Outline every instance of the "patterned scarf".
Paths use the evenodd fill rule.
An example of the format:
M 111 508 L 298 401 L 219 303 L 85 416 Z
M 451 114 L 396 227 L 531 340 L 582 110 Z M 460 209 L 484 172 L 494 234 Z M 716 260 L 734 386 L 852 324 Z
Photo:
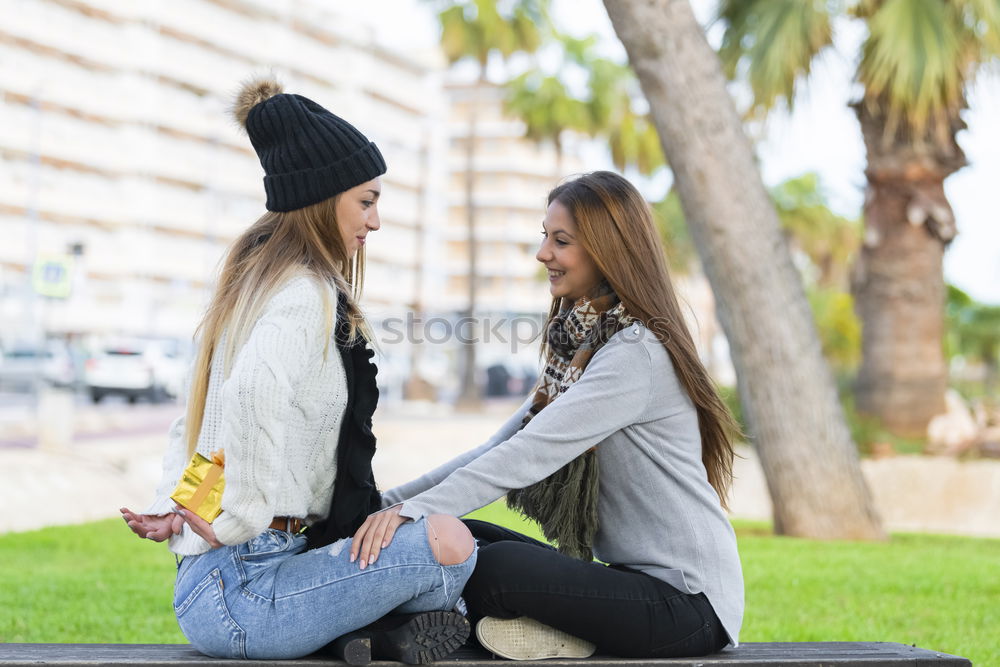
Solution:
M 595 448 L 591 448 L 550 476 L 528 487 L 507 493 L 507 505 L 538 522 L 547 538 L 556 542 L 560 552 L 588 561 L 592 560 L 592 543 L 598 527 L 598 468 Z M 614 292 L 605 283 L 596 296 L 583 298 L 567 306 L 564 300 L 562 311 L 551 321 L 548 332 L 549 358 L 531 406 L 524 418 L 521 428 L 579 379 L 593 355 L 617 332 L 634 322 Z

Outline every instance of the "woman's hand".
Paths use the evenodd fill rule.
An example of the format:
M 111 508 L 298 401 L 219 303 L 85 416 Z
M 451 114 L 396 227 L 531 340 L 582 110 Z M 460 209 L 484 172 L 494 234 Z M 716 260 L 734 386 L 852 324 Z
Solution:
M 217 539 L 213 526 L 195 513 L 177 506 L 176 509 L 182 519 L 194 532 L 205 540 L 213 548 L 217 548 L 224 545 Z
M 369 565 L 375 562 L 381 550 L 389 545 L 398 527 L 410 519 L 398 515 L 402 505 L 396 505 L 368 516 L 353 538 L 352 543 L 350 561 L 354 562 L 360 556 L 360 569 L 364 569 Z
M 156 542 L 161 542 L 176 534 L 180 534 L 183 524 L 183 518 L 175 514 L 159 515 L 136 514 L 127 508 L 120 508 L 121 513 L 129 528 L 139 537 L 152 540 Z

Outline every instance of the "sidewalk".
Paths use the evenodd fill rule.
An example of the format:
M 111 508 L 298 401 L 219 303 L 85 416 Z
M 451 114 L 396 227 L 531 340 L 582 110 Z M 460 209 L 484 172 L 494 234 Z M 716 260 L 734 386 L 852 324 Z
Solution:
M 118 508 L 124 505 L 138 511 L 146 506 L 160 477 L 160 461 L 166 438 L 166 427 L 159 432 L 78 438 L 63 451 L 21 447 L 0 449 L 0 533 L 82 522 L 118 516 Z M 1000 537 L 1000 469 L 1000 461 L 959 462 L 947 457 L 898 457 L 863 461 L 863 469 L 889 531 L 913 531 Z M 373 419 L 380 447 L 372 464 L 382 489 L 403 483 L 485 440 L 506 418 L 518 403 L 491 403 L 479 414 L 461 414 L 442 406 L 405 404 L 380 410 Z M 771 511 L 766 485 L 756 457 L 750 448 L 741 448 L 735 469 L 736 478 L 731 503 L 734 518 L 769 519 Z
M 118 516 L 118 508 L 124 506 L 141 511 L 150 501 L 161 474 L 161 462 L 169 419 L 159 414 L 164 411 L 142 406 L 136 414 L 144 417 L 157 416 L 145 433 L 136 433 L 135 418 L 118 417 L 117 425 L 125 431 L 119 434 L 98 435 L 89 427 L 75 437 L 69 447 L 61 449 L 43 449 L 31 445 L 35 438 L 7 439 L 11 446 L 0 447 L 0 533 L 29 530 L 52 525 L 72 524 Z M 479 414 L 454 413 L 445 406 L 404 404 L 385 412 L 380 408 L 373 419 L 380 447 L 373 461 L 376 478 L 383 489 L 408 481 L 486 439 L 520 402 L 491 403 Z

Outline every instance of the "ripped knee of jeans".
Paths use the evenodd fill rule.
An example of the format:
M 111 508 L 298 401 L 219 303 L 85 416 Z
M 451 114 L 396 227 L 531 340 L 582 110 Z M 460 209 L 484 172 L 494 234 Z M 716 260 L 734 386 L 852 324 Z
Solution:
M 458 519 L 451 516 L 439 514 L 428 516 L 426 520 L 428 540 L 435 558 L 442 565 L 455 565 L 465 562 L 473 553 L 475 546 L 475 541 L 467 527 Z

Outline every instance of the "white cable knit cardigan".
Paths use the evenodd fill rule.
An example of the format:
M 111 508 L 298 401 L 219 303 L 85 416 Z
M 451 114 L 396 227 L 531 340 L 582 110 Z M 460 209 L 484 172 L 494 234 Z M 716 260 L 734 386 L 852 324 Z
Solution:
M 322 286 L 313 278 L 302 276 L 292 279 L 271 298 L 234 360 L 229 377 L 224 377 L 223 354 L 214 355 L 197 452 L 207 456 L 215 450 L 224 449 L 226 459 L 222 514 L 212 523 L 217 537 L 224 545 L 240 544 L 264 532 L 275 516 L 300 517 L 310 523 L 327 517 L 336 474 L 336 450 L 347 399 L 345 372 L 332 335 L 334 329 L 326 325 L 321 289 L 326 291 L 334 318 L 337 300 L 333 286 Z M 148 515 L 171 513 L 176 503 L 169 498 L 189 460 L 183 416 L 172 424 L 156 499 L 145 511 Z M 185 525 L 183 533 L 170 539 L 170 550 L 182 556 L 207 552 L 210 546 Z M 224 349 L 224 336 L 217 349 Z

